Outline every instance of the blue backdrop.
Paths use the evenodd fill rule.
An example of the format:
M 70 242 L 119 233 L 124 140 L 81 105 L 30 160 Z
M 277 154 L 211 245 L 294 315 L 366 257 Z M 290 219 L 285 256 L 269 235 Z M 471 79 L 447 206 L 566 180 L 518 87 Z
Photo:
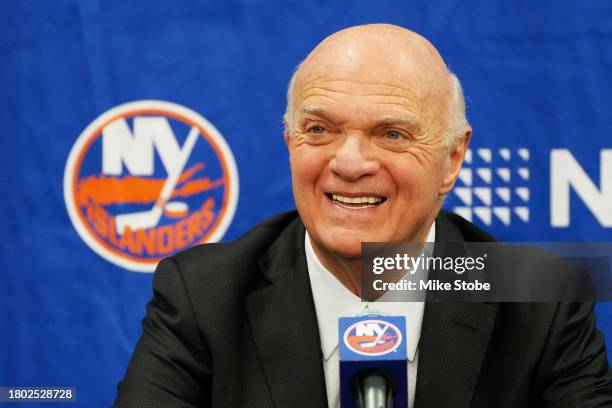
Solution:
M 282 139 L 282 120 L 287 82 L 296 64 L 324 37 L 341 28 L 361 23 L 387 22 L 409 27 L 430 39 L 462 81 L 468 104 L 468 116 L 474 130 L 471 157 L 446 205 L 507 241 L 612 241 L 612 151 L 610 104 L 612 96 L 612 3 L 606 0 L 577 2 L 569 0 L 463 2 L 459 0 L 367 1 L 211 1 L 5 0 L 0 3 L 0 205 L 0 385 L 76 386 L 78 402 L 69 406 L 102 407 L 110 405 L 136 341 L 151 292 L 151 274 L 144 272 L 155 259 L 204 239 L 233 239 L 267 216 L 293 208 L 287 152 Z M 168 175 L 165 164 L 174 163 L 180 177 L 149 235 L 112 230 L 117 214 L 152 210 Z M 612 305 L 598 304 L 598 324 L 612 345 Z M 185 151 L 190 128 L 200 133 L 191 156 L 181 166 L 180 153 Z M 130 149 L 111 140 L 120 134 L 128 135 L 140 157 L 129 156 Z

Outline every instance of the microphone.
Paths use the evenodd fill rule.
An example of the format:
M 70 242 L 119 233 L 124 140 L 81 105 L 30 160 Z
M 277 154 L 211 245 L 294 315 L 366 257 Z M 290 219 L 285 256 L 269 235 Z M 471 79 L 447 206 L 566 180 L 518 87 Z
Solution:
M 361 372 L 354 376 L 352 381 L 351 388 L 353 395 L 356 400 L 356 404 L 358 408 L 393 408 L 394 404 L 393 399 L 396 389 L 395 383 L 391 375 L 387 372 L 381 369 L 369 369 Z
M 339 319 L 340 369 L 340 395 L 342 408 L 408 408 L 407 351 L 405 340 L 405 316 L 363 315 L 355 317 L 343 317 Z

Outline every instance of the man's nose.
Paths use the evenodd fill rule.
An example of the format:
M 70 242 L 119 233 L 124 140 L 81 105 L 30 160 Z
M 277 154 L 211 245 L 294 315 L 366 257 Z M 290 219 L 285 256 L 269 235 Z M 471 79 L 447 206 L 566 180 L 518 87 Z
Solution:
M 330 163 L 331 170 L 337 175 L 343 179 L 350 182 L 354 182 L 367 175 L 374 175 L 379 171 L 380 165 L 378 160 L 373 155 L 374 146 L 372 146 L 368 137 L 363 135 L 347 135 L 341 141 L 333 159 Z

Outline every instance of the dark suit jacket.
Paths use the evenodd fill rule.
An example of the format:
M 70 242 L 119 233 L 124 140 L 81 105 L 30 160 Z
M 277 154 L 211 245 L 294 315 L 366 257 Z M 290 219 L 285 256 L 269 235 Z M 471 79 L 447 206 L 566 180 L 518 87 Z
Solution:
M 235 242 L 198 246 L 161 262 L 154 276 L 154 296 L 147 308 L 142 334 L 123 380 L 119 385 L 115 407 L 199 407 L 314 408 L 327 406 L 320 341 L 304 252 L 304 227 L 296 212 L 278 216 L 257 226 Z M 415 408 L 593 407 L 612 407 L 612 385 L 602 336 L 596 329 L 591 303 L 473 303 L 466 302 L 457 304 L 426 303 L 421 336 Z M 458 216 L 442 212 L 436 221 L 436 242 L 491 241 L 491 236 Z

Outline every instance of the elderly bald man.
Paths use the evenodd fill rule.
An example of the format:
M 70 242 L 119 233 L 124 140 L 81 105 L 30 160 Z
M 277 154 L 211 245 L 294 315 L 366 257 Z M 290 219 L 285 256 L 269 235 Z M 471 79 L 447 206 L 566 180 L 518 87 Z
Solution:
M 409 407 L 468 407 L 612 407 L 611 383 L 602 336 L 595 328 L 592 304 L 502 304 L 393 302 L 372 304 L 360 301 L 360 242 L 437 242 L 494 241 L 491 236 L 460 217 L 441 211 L 442 202 L 457 178 L 471 135 L 460 84 L 432 45 L 420 35 L 400 27 L 388 25 L 369 25 L 349 28 L 333 34 L 318 45 L 298 68 L 289 85 L 284 137 L 289 151 L 293 190 L 297 211 L 279 215 L 255 227 L 235 242 L 198 246 L 161 262 L 154 277 L 154 295 L 143 323 L 143 332 L 118 393 L 115 407 L 339 407 L 337 318 L 371 311 L 407 317 Z

